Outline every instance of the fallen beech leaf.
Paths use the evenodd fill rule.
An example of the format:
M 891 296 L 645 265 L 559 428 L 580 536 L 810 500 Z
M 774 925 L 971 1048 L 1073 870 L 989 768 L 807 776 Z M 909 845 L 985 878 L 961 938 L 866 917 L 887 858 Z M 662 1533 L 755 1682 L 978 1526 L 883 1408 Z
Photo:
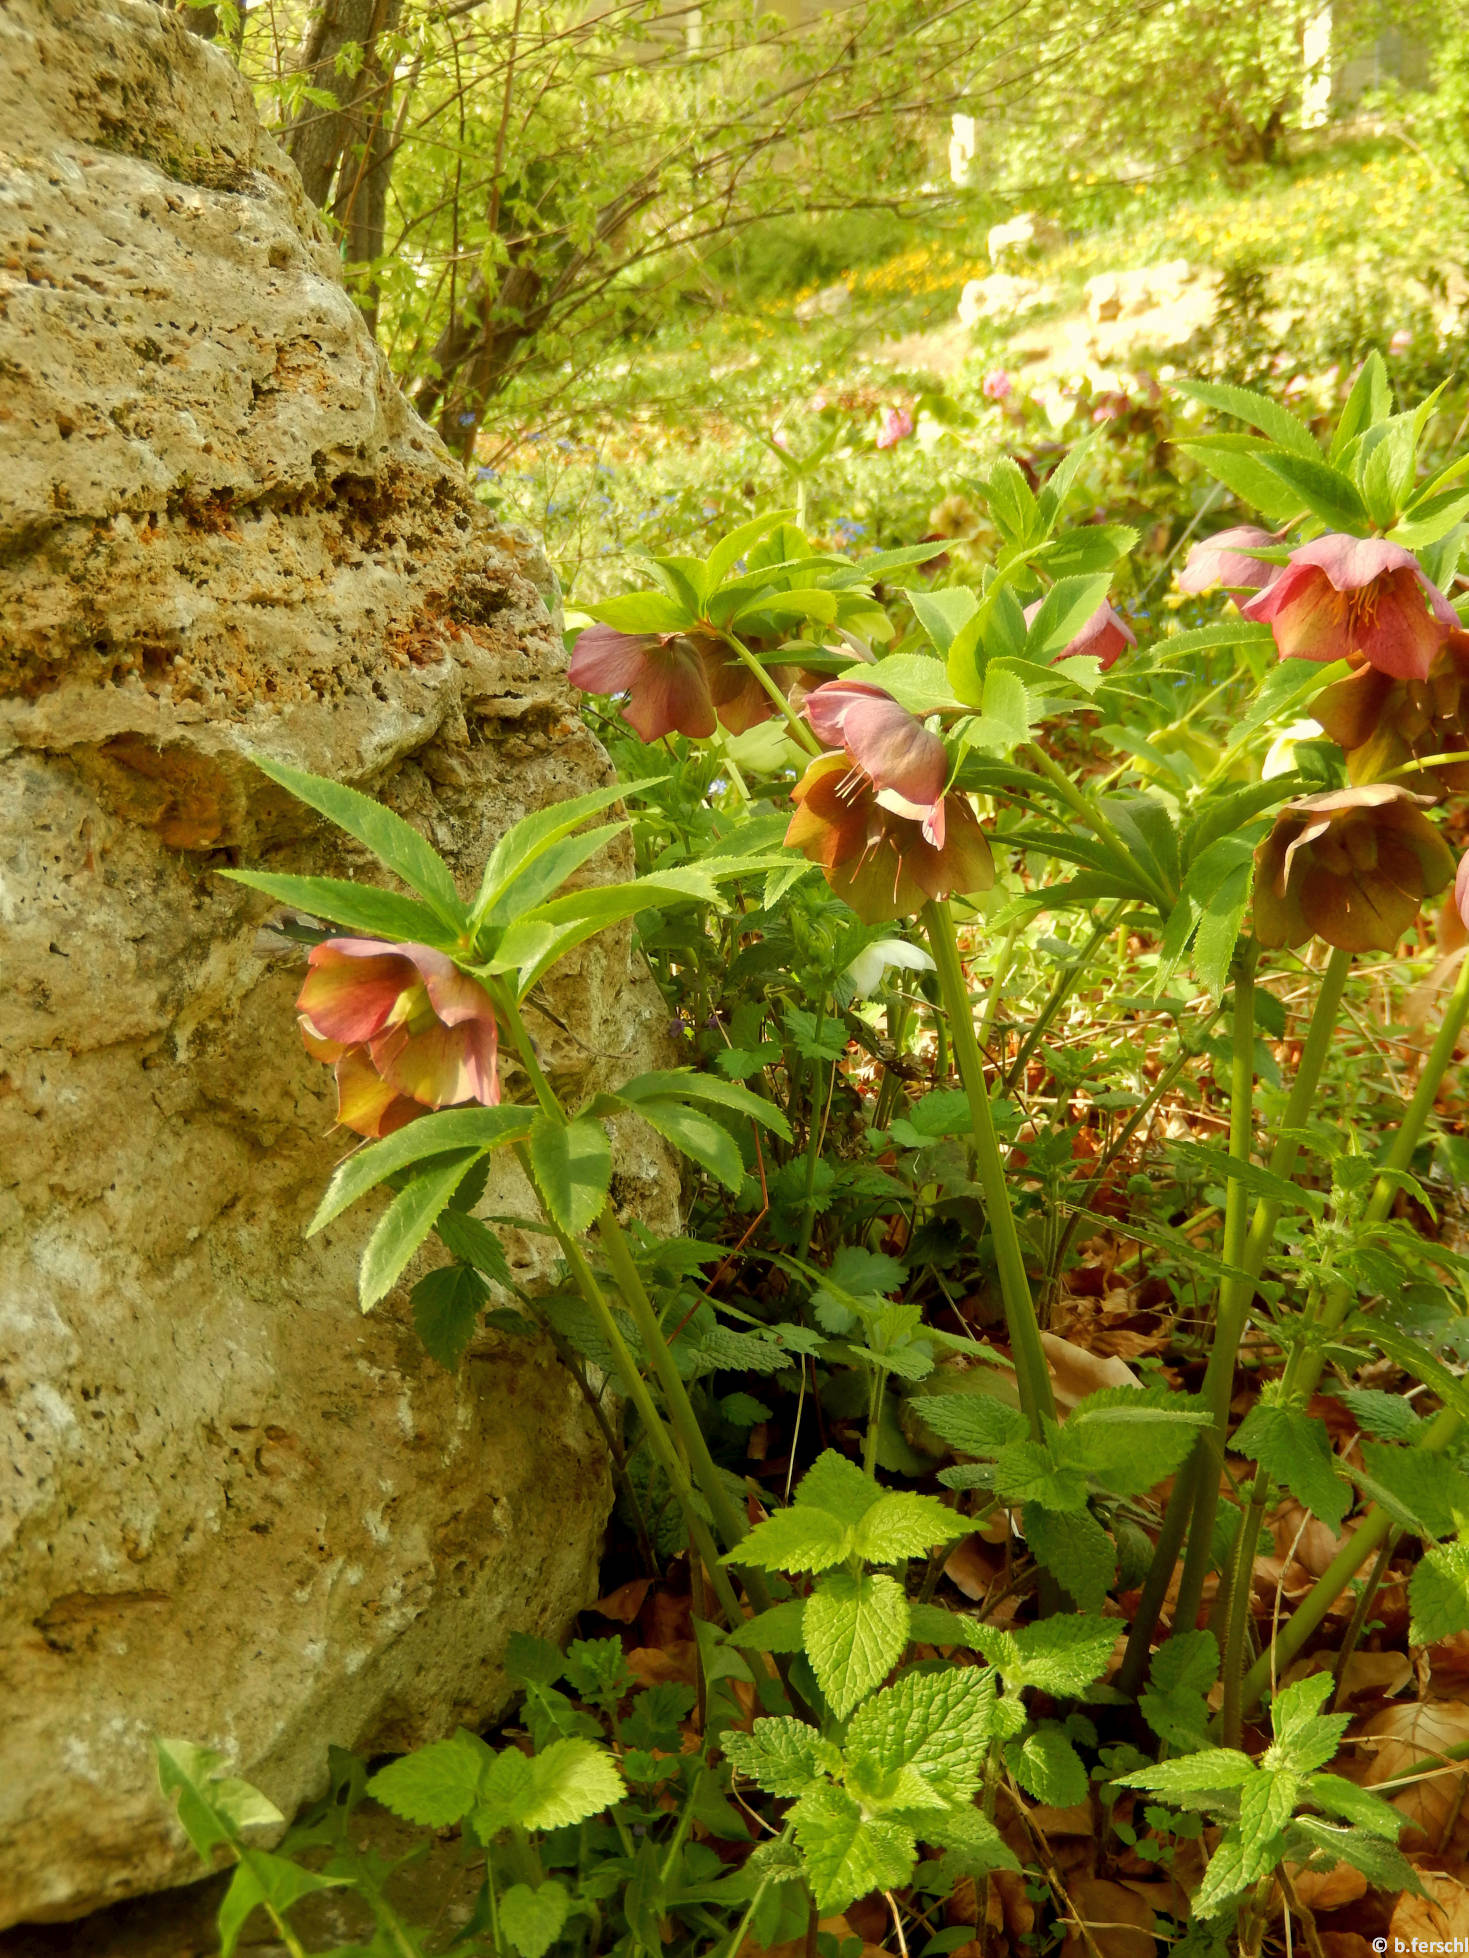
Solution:
M 1058 1808 L 1041 1805 L 1029 1809 L 1029 1818 L 1033 1826 L 1049 1838 L 1072 1836 L 1089 1837 L 1096 1833 L 1097 1823 L 1090 1802 L 1082 1802 L 1069 1807 Z
M 635 1621 L 644 1604 L 652 1580 L 645 1577 L 630 1580 L 593 1604 L 589 1609 L 601 1616 L 618 1622 L 630 1624 Z
M 1074 1914 L 1087 1927 L 1093 1945 L 1102 1958 L 1155 1958 L 1156 1945 L 1152 1930 L 1154 1913 L 1150 1904 L 1124 1885 L 1099 1878 L 1081 1877 L 1070 1886 L 1068 1895 Z M 1076 1925 L 1070 1925 L 1061 1948 L 1062 1958 L 1089 1958 L 1089 1945 Z
M 1375 1744 L 1361 1784 L 1370 1788 L 1409 1772 L 1427 1757 L 1469 1740 L 1469 1705 L 1460 1700 L 1393 1705 L 1366 1722 L 1356 1740 Z M 1469 1762 L 1454 1771 L 1444 1769 L 1388 1795 L 1391 1802 L 1434 1848 L 1438 1848 L 1444 1828 L 1452 1824 L 1465 1791 L 1461 1784 L 1469 1770 Z M 1404 1847 L 1413 1847 L 1411 1835 Z
M 1420 1880 L 1432 1901 L 1404 1892 L 1395 1906 L 1389 1928 L 1397 1948 L 1413 1949 L 1412 1940 L 1420 1939 L 1420 1948 L 1439 1949 L 1457 1939 L 1469 1939 L 1469 1889 L 1457 1879 L 1436 1871 L 1423 1869 L 1419 1871 Z
M 990 1874 L 986 1905 L 986 1922 L 995 1930 L 1005 1930 L 1014 1941 L 1026 1937 L 1033 1928 L 1035 1920 L 1035 1910 L 1027 1894 L 1027 1880 L 1021 1873 L 1002 1871 Z
M 1425 1650 L 1431 1677 L 1441 1691 L 1446 1684 L 1459 1685 L 1469 1679 L 1469 1632 L 1461 1632 L 1439 1641 Z
M 992 1555 L 981 1539 L 971 1534 L 960 1541 L 949 1554 L 944 1564 L 944 1575 L 968 1598 L 977 1602 L 986 1597 L 999 1578 L 1003 1569 L 1003 1560 Z
M 1366 1895 L 1369 1887 L 1366 1876 L 1345 1862 L 1327 1870 L 1309 1870 L 1297 1865 L 1286 1865 L 1299 1901 L 1306 1909 L 1324 1912 L 1334 1910 L 1356 1902 Z
M 1391 1698 L 1411 1684 L 1413 1677 L 1412 1667 L 1405 1655 L 1395 1652 L 1371 1652 L 1355 1651 L 1348 1660 L 1344 1674 L 1345 1698 L 1349 1700 L 1367 1695 L 1378 1695 Z M 1330 1651 L 1320 1651 L 1292 1666 L 1283 1677 L 1282 1686 L 1316 1673 L 1333 1671 L 1338 1654 Z
M 1365 1937 L 1355 1932 L 1318 1930 L 1323 1958 L 1373 1958 L 1372 1948 Z
M 626 1660 L 629 1670 L 640 1684 L 648 1686 L 669 1682 L 697 1685 L 697 1646 L 693 1640 L 681 1640 L 662 1647 L 638 1647 L 627 1653 Z
M 1314 1517 L 1295 1501 L 1284 1501 L 1275 1512 L 1271 1526 L 1276 1555 L 1300 1565 L 1313 1580 L 1320 1577 L 1341 1550 L 1345 1537 Z
M 1142 1384 L 1137 1375 L 1118 1357 L 1101 1357 L 1055 1334 L 1042 1331 L 1040 1338 L 1048 1363 L 1057 1404 L 1063 1413 L 1067 1412 L 1086 1396 L 1103 1388 L 1123 1386 L 1136 1387 Z
M 808 1940 L 803 1936 L 784 1941 L 773 1947 L 765 1947 L 748 1938 L 740 1947 L 739 1958 L 804 1958 Z M 845 1915 L 819 1920 L 818 1931 L 829 1933 L 839 1941 L 850 1940 L 854 1935 L 853 1929 Z M 870 1948 L 864 1945 L 864 1956 Z

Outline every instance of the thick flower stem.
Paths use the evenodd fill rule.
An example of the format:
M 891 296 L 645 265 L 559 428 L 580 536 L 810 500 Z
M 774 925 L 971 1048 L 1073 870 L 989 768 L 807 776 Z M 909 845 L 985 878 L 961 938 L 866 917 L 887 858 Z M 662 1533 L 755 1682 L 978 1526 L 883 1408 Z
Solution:
M 1191 1533 L 1190 1552 L 1195 1568 L 1205 1569 L 1218 1499 L 1218 1474 L 1224 1439 L 1217 1427 L 1201 1438 L 1175 1481 L 1116 1684 L 1120 1690 L 1135 1696 L 1146 1672 L 1151 1642 L 1185 1536 Z M 1338 1015 L 1351 955 L 1334 949 L 1325 969 L 1295 1077 L 1268 1168 L 1281 1179 L 1292 1176 L 1299 1153 L 1298 1133 L 1310 1112 Z M 1269 1252 L 1280 1211 L 1280 1203 L 1262 1198 L 1256 1206 L 1238 1267 L 1246 1275 L 1230 1285 L 1228 1322 L 1221 1306 L 1205 1380 L 1205 1392 L 1217 1416 L 1222 1405 L 1226 1427 L 1236 1358 L 1253 1290 Z M 1198 1606 L 1196 1598 L 1192 1617 L 1175 1611 L 1174 1624 L 1181 1630 L 1192 1629 Z
M 770 673 L 749 649 L 731 631 L 723 630 L 721 636 L 766 693 L 779 714 L 784 718 L 793 739 L 812 756 L 822 753 L 821 745 L 807 722 L 799 715 Z
M 1042 1438 L 1045 1419 L 1055 1420 L 1055 1408 L 1048 1369 L 1006 1181 L 1006 1172 L 993 1124 L 981 1051 L 977 1039 L 953 922 L 947 903 L 940 899 L 924 906 L 924 923 L 935 962 L 954 1052 L 970 1109 L 975 1163 L 994 1245 L 1006 1324 L 1014 1359 L 1021 1403 L 1034 1436 Z

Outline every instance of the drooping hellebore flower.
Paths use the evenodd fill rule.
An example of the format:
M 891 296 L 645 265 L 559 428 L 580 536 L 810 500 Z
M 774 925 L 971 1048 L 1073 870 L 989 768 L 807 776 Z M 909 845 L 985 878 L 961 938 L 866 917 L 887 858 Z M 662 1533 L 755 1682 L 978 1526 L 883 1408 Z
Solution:
M 1265 947 L 1297 946 L 1313 935 L 1347 951 L 1393 950 L 1427 898 L 1443 888 L 1454 875 L 1454 856 L 1440 833 L 1422 812 L 1429 799 L 1390 784 L 1369 784 L 1286 803 L 1255 853 L 1254 932 Z
M 1367 664 L 1318 694 L 1310 710 L 1327 734 L 1346 751 L 1348 776 L 1355 785 L 1391 776 L 1409 762 L 1469 753 L 1469 634 L 1455 629 L 1436 653 L 1425 679 L 1396 679 Z M 1469 791 L 1469 760 L 1457 760 L 1414 771 L 1408 785 L 1444 795 Z
M 1247 525 L 1228 528 L 1194 545 L 1177 580 L 1180 591 L 1193 596 L 1219 586 L 1231 593 L 1256 592 L 1274 582 L 1282 567 L 1246 554 L 1250 549 L 1271 547 L 1278 541 L 1273 534 L 1257 526 Z
M 926 842 L 942 849 L 945 838 L 945 795 L 949 766 L 943 741 L 878 685 L 844 678 L 828 682 L 807 695 L 803 710 L 817 736 L 830 747 L 840 745 L 869 779 L 880 807 L 919 822 Z
M 579 633 L 568 670 L 568 681 L 581 690 L 602 695 L 628 694 L 622 716 L 644 741 L 650 743 L 673 731 L 700 739 L 714 733 L 717 712 L 711 694 L 707 641 L 688 634 L 630 634 L 596 623 Z
M 1110 669 L 1127 649 L 1136 647 L 1137 642 L 1134 633 L 1109 602 L 1104 600 L 1063 649 L 1052 657 L 1050 663 L 1055 664 L 1079 656 L 1089 656 L 1097 659 L 1104 671 Z M 1024 608 L 1024 619 L 1028 628 L 1040 610 L 1044 599 L 1037 599 Z
M 821 866 L 833 891 L 850 905 L 864 924 L 874 925 L 916 912 L 927 900 L 988 890 L 994 882 L 993 857 L 970 803 L 957 793 L 945 798 L 940 846 L 926 839 L 923 824 L 881 804 L 872 779 L 842 753 L 815 757 L 791 794 L 797 806 L 784 841 Z
M 1381 538 L 1363 539 L 1332 532 L 1298 548 L 1276 578 L 1239 608 L 1244 619 L 1270 624 L 1280 657 L 1330 662 L 1356 656 L 1380 672 L 1399 679 L 1426 679 L 1434 656 L 1459 621 L 1451 606 L 1408 551 Z
M 337 937 L 313 947 L 297 1007 L 302 1034 L 310 1053 L 336 1067 L 339 1123 L 367 1137 L 382 1137 L 429 1110 L 471 1102 L 498 1104 L 497 1025 L 489 995 L 442 953 L 420 944 Z

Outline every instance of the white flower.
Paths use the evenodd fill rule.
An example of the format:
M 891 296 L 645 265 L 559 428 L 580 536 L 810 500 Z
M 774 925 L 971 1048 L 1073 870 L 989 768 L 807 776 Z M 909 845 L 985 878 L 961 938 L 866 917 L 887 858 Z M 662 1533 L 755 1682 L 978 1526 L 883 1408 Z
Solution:
M 915 972 L 935 970 L 935 962 L 928 952 L 901 939 L 886 938 L 877 940 L 865 947 L 849 965 L 843 975 L 857 996 L 870 996 L 880 984 L 886 971 L 891 967 Z
M 1296 767 L 1296 749 L 1299 744 L 1323 738 L 1324 730 L 1319 723 L 1311 719 L 1303 719 L 1290 723 L 1276 739 L 1266 755 L 1262 770 L 1262 778 L 1268 781 L 1292 772 Z

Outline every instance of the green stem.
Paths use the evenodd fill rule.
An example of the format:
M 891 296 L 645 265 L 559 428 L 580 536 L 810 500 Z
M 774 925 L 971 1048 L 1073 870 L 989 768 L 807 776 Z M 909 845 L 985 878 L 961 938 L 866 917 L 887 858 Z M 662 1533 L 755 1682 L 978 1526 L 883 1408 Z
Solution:
M 1206 1557 L 1218 1500 L 1217 1465 L 1223 1448 L 1213 1434 L 1200 1440 L 1175 1481 L 1116 1683 L 1120 1690 L 1134 1697 L 1143 1682 L 1153 1636 L 1179 1554 L 1192 1523 L 1197 1558 Z M 1299 1152 L 1296 1134 L 1310 1112 L 1338 1014 L 1351 954 L 1334 949 L 1324 972 L 1300 1061 L 1268 1166 L 1271 1173 L 1286 1179 L 1293 1173 Z M 1261 1199 L 1257 1204 L 1239 1265 L 1246 1275 L 1230 1299 L 1241 1298 L 1239 1327 L 1217 1326 L 1204 1386 L 1211 1401 L 1232 1382 L 1236 1355 L 1253 1289 L 1269 1251 L 1281 1208 L 1277 1201 Z M 1195 1516 L 1201 1504 L 1208 1510 L 1206 1528 Z M 1188 1628 L 1177 1614 L 1174 1621 L 1184 1630 Z
M 815 1056 L 827 1011 L 827 994 L 822 992 L 814 1023 L 812 1039 L 813 1059 L 805 1165 L 802 1214 L 795 1255 L 798 1262 L 803 1262 L 809 1249 L 815 1218 L 815 1184 L 823 1137 L 828 1089 L 822 1061 Z
M 1059 765 L 1036 744 L 1031 743 L 1028 750 L 1038 764 L 1041 773 L 1084 824 L 1115 853 L 1166 916 L 1176 900 L 1154 873 L 1140 862 L 1109 820 L 1089 797 L 1082 792 Z
M 1017 921 L 1007 930 L 996 958 L 977 1036 L 981 1051 L 989 1051 L 999 1007 L 1008 978 L 1015 948 L 1021 932 L 1021 924 Z
M 772 1879 L 768 1873 L 763 1875 L 741 1919 L 735 1927 L 728 1944 L 724 1949 L 724 1958 L 735 1958 L 742 1949 L 755 1915 Z M 781 1844 L 789 1843 L 793 1832 L 791 1824 L 787 1824 L 776 1841 Z
M 777 711 L 786 721 L 793 739 L 813 757 L 824 751 L 809 725 L 796 711 L 768 670 L 744 644 L 730 630 L 722 629 L 721 636 L 767 694 Z
M 956 1060 L 969 1104 L 976 1169 L 994 1245 L 1005 1317 L 1023 1408 L 1035 1438 L 1042 1438 L 1045 1420 L 1055 1420 L 1054 1399 L 1017 1228 L 1009 1200 L 1005 1166 L 994 1129 L 984 1071 L 951 913 L 943 900 L 927 903 L 923 914 L 928 939 L 935 961 Z
M 1392 1531 L 1382 1545 L 1372 1569 L 1362 1587 L 1333 1666 L 1334 1689 L 1333 1710 L 1340 1710 L 1346 1699 L 1346 1673 L 1349 1662 L 1364 1634 L 1373 1601 L 1384 1579 L 1403 1534 L 1400 1528 Z
M 1221 1279 L 1214 1335 L 1202 1393 L 1212 1417 L 1211 1431 L 1197 1440 L 1194 1450 L 1203 1457 L 1174 1617 L 1174 1625 L 1187 1631 L 1195 1625 L 1201 1602 L 1219 1496 L 1219 1473 L 1227 1440 L 1235 1364 L 1254 1285 L 1227 1275 Z M 1233 1011 L 1229 1153 L 1240 1164 L 1251 1160 L 1253 1135 L 1255 948 L 1251 940 L 1241 950 L 1235 981 Z M 1248 1196 L 1242 1180 L 1232 1176 L 1228 1179 L 1221 1255 L 1226 1266 L 1239 1267 L 1245 1254 Z
M 1109 935 L 1113 925 L 1125 906 L 1118 904 L 1110 908 L 1097 925 L 1076 960 L 1059 974 L 1015 1057 L 1004 1074 L 1003 1087 L 1006 1093 L 1012 1092 L 1021 1080 L 1027 1063 L 1052 1022 L 1085 974 L 1097 949 Z

